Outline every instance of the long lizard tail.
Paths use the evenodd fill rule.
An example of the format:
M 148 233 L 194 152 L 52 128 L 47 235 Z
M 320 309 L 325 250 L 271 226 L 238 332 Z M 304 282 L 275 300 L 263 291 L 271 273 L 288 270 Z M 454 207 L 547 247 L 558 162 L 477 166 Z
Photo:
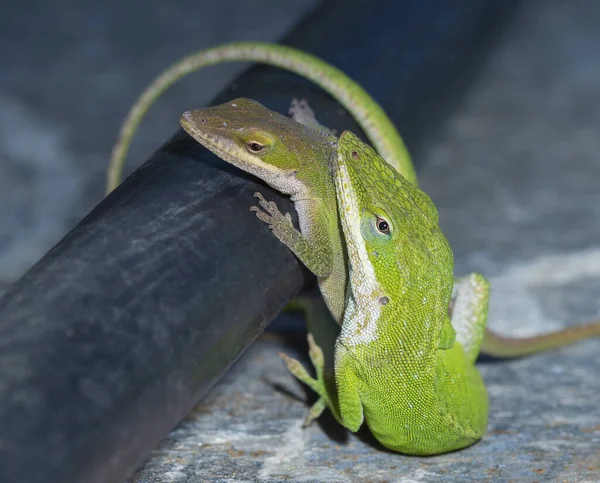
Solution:
M 237 42 L 206 49 L 184 57 L 162 73 L 147 87 L 130 110 L 121 128 L 118 140 L 113 148 L 107 175 L 107 193 L 113 190 L 120 182 L 125 159 L 134 134 L 147 111 L 163 92 L 178 80 L 204 67 L 226 62 L 255 62 L 267 64 L 293 72 L 309 79 L 324 89 L 346 108 L 361 127 L 381 156 L 410 182 L 416 184 L 416 176 L 410 157 L 396 128 L 380 105 L 358 84 L 341 71 L 317 57 L 287 46 L 261 42 Z
M 491 356 L 501 358 L 516 358 L 548 350 L 557 349 L 593 337 L 600 337 L 600 320 L 596 321 L 574 326 L 537 336 L 521 338 L 504 337 L 486 328 L 480 352 L 484 353 Z

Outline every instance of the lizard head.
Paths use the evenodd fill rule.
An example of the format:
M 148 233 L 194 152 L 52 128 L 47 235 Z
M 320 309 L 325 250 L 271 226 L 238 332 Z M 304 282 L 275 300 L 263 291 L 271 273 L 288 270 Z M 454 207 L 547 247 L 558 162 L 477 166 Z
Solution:
M 430 198 L 422 191 L 404 178 L 371 148 L 350 132 L 346 131 L 339 137 L 335 182 L 341 223 L 347 245 L 351 297 L 354 303 L 349 312 L 373 315 L 377 320 L 381 313 L 392 310 L 396 315 L 404 311 L 427 314 L 446 313 L 453 282 L 453 257 L 452 252 L 438 224 L 438 213 Z M 362 320 L 363 329 L 368 324 Z
M 287 117 L 268 109 L 258 102 L 250 99 L 240 98 L 220 105 L 186 112 L 182 115 L 180 122 L 185 131 L 200 143 L 226 161 L 249 173 L 256 175 L 274 188 L 286 194 L 294 194 L 302 189 L 302 177 L 320 176 L 314 171 L 321 171 L 324 177 L 328 171 L 327 163 L 314 163 L 314 159 L 330 159 L 335 150 L 336 137 L 299 123 Z

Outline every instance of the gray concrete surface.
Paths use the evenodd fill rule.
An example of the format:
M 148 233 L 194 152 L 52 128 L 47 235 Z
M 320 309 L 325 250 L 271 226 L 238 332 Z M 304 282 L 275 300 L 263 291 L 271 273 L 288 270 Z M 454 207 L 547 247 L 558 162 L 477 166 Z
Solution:
M 439 207 L 442 225 L 455 251 L 457 275 L 479 270 L 490 277 L 494 288 L 489 326 L 508 334 L 525 335 L 600 317 L 600 49 L 600 3 L 591 0 L 527 2 L 462 106 L 428 152 L 421 175 L 422 185 Z M 198 2 L 145 2 L 146 8 L 69 0 L 64 2 L 24 2 L 0 13 L 0 279 L 6 285 L 34 262 L 102 197 L 104 167 L 121 118 L 143 85 L 166 64 L 192 49 L 232 39 L 274 39 L 286 30 L 307 6 L 307 2 L 211 2 L 210 10 L 197 15 Z M 367 432 L 349 435 L 328 419 L 303 431 L 300 426 L 308 393 L 286 373 L 276 354 L 281 349 L 294 354 L 293 343 L 265 339 L 256 343 L 212 392 L 164 442 L 131 481 L 140 482 L 260 481 L 495 482 L 600 482 L 600 341 L 596 340 L 537 357 L 479 365 L 491 394 L 490 430 L 481 442 L 464 451 L 432 458 L 415 458 L 388 453 L 375 445 Z M 207 102 L 237 67 L 223 66 L 181 83 L 156 106 L 135 143 L 132 160 L 141 160 L 174 131 L 179 111 Z M 230 16 L 234 3 L 239 15 Z M 133 22 L 140 31 L 126 29 Z

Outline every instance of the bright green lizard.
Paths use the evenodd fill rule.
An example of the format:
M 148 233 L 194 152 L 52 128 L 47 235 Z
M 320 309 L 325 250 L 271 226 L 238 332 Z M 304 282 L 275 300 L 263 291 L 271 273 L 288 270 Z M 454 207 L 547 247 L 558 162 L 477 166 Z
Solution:
M 453 293 L 453 254 L 438 224 L 438 213 L 430 198 L 413 184 L 408 182 L 354 134 L 346 131 L 339 137 L 337 155 L 332 161 L 339 212 L 348 255 L 349 283 L 347 302 L 340 334 L 335 343 L 335 381 L 325 379 L 323 353 L 309 335 L 310 355 L 318 377 L 313 380 L 297 361 L 284 356 L 291 372 L 321 396 L 310 412 L 314 418 L 327 406 L 341 425 L 356 432 L 365 421 L 378 441 L 389 449 L 407 454 L 430 455 L 456 450 L 471 445 L 484 435 L 487 426 L 488 398 L 484 384 L 474 364 L 483 336 L 487 313 L 488 283 L 483 277 L 473 274 L 458 283 L 470 286 L 469 296 L 458 295 L 451 318 L 448 311 Z
M 289 218 L 281 214 L 275 203 L 266 201 L 258 194 L 263 211 L 253 208 L 259 218 L 269 224 L 275 235 L 294 252 L 303 263 L 318 276 L 321 291 L 331 312 L 339 324 L 345 301 L 345 290 L 348 271 L 343 238 L 337 215 L 335 190 L 329 169 L 338 149 L 337 138 L 316 128 L 316 121 L 307 126 L 266 108 L 256 101 L 245 99 L 237 99 L 224 104 L 183 113 L 181 125 L 195 139 L 223 159 L 263 180 L 276 189 L 290 196 L 298 213 L 300 233 L 293 226 Z M 600 335 L 600 323 L 591 323 L 568 328 L 547 334 L 526 338 L 507 338 L 486 328 L 482 349 L 486 354 L 501 357 L 514 357 L 559 347 L 590 337 Z M 473 290 L 466 278 L 457 281 L 451 304 L 459 314 L 463 312 L 463 305 Z M 394 186 L 388 186 L 388 190 L 395 191 Z

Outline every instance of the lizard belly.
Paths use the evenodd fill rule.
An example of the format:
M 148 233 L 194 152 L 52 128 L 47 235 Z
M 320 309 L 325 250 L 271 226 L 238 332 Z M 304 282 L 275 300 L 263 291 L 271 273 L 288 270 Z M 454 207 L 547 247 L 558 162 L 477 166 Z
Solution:
M 474 443 L 482 437 L 486 430 L 488 407 L 486 390 L 480 375 L 474 366 L 461 366 L 466 370 L 458 370 L 464 359 L 462 348 L 457 344 L 451 350 L 438 350 L 438 363 L 429 374 L 421 374 L 418 384 L 406 378 L 396 378 L 381 374 L 382 378 L 370 379 L 361 395 L 366 423 L 378 441 L 391 450 L 407 454 L 420 455 L 432 455 L 464 448 Z

